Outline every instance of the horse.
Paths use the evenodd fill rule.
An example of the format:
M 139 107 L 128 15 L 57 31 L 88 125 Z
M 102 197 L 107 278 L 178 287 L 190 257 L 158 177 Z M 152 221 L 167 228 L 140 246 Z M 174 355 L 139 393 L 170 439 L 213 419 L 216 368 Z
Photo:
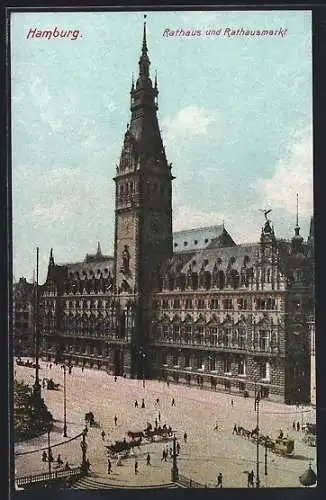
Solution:
M 133 439 L 138 437 L 143 438 L 144 438 L 144 433 L 141 431 L 131 432 L 133 431 L 128 431 L 127 435 L 129 439 L 130 438 Z

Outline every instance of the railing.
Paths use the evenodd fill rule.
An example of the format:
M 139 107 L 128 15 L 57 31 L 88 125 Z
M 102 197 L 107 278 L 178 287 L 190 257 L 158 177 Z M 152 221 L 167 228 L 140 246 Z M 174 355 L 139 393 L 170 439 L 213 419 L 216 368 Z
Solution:
M 205 485 L 184 476 L 179 474 L 179 478 L 176 482 L 182 486 L 188 488 L 206 488 L 208 487 L 205 483 Z
M 82 474 L 80 467 L 76 467 L 69 470 L 55 471 L 48 473 L 43 473 L 39 474 L 20 477 L 16 478 L 16 483 L 17 487 L 22 487 L 28 485 L 41 483 L 45 483 L 49 481 L 55 481 L 59 479 L 67 479 L 71 477 L 78 476 Z
M 280 354 L 280 347 L 277 345 L 270 345 L 263 348 L 262 346 L 254 346 L 250 343 L 245 344 L 241 343 L 229 343 L 221 342 L 217 344 L 208 342 L 206 343 L 195 341 L 195 340 L 186 342 L 184 341 L 176 341 L 165 339 L 156 339 L 152 341 L 152 345 L 163 346 L 189 349 L 194 348 L 202 350 L 209 350 L 214 349 L 233 352 L 242 352 L 246 351 L 251 353 L 255 353 L 276 355 Z
M 80 338 L 93 339 L 102 340 L 108 342 L 112 341 L 113 342 L 130 342 L 131 338 L 131 333 L 127 333 L 124 337 L 115 336 L 111 334 L 105 332 L 91 331 L 80 331 L 72 329 L 70 330 L 63 330 L 55 334 L 63 337 L 69 337 L 78 339 Z M 45 332 L 41 337 L 51 338 L 54 334 L 54 333 Z

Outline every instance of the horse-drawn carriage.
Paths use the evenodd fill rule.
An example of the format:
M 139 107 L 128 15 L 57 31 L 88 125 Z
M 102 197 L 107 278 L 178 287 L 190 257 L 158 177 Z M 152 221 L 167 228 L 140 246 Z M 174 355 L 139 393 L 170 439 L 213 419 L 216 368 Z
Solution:
M 27 360 L 25 361 L 20 358 L 19 357 L 16 361 L 16 363 L 18 366 L 22 366 L 31 368 L 35 369 L 36 367 L 36 363 L 32 362 L 33 361 Z M 41 368 L 39 364 L 38 366 L 39 370 Z
M 149 442 L 165 440 L 173 438 L 173 432 L 171 427 L 167 427 L 164 423 L 163 427 L 160 426 L 153 428 L 149 422 L 146 428 L 142 431 L 128 431 L 127 435 L 129 439 L 133 439 L 140 438 L 140 440 L 144 439 Z
M 152 426 L 149 422 L 145 430 L 144 428 L 144 438 L 149 440 L 150 442 L 157 441 L 166 440 L 173 437 L 173 432 L 171 426 L 167 427 L 165 423 L 162 427 L 160 426 L 154 428 L 154 430 Z
M 140 447 L 142 441 L 142 437 L 140 435 L 139 439 L 134 439 L 134 438 L 128 441 L 124 438 L 124 440 L 122 441 L 115 441 L 115 443 L 110 445 L 106 445 L 107 451 L 107 453 L 110 458 L 114 458 L 118 456 L 120 456 L 123 458 L 127 457 L 131 454 L 130 453 L 134 447 Z
M 60 386 L 60 384 L 59 383 L 55 383 L 52 378 L 47 380 L 47 389 L 50 390 L 59 390 Z
M 294 440 L 283 436 L 283 434 L 278 436 L 275 440 L 269 436 L 260 434 L 257 427 L 251 431 L 239 426 L 237 430 L 236 434 L 247 438 L 256 443 L 258 439 L 258 441 L 262 446 L 266 446 L 271 452 L 284 456 L 291 456 L 294 452 Z

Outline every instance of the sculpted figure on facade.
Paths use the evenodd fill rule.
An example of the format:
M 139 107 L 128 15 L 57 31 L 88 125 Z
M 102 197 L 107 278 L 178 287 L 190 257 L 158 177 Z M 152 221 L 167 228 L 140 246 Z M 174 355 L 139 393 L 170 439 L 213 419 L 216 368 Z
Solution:
M 121 269 L 124 274 L 129 274 L 130 272 L 129 264 L 130 262 L 130 255 L 129 250 L 127 245 L 125 245 L 122 254 L 122 269 Z

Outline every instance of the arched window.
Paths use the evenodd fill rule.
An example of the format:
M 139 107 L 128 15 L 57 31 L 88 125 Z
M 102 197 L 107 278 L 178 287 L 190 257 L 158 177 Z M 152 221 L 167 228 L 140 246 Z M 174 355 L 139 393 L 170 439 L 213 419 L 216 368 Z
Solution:
M 231 287 L 235 289 L 239 287 L 240 281 L 240 277 L 238 271 L 234 269 L 233 268 L 230 272 L 230 283 Z
M 193 272 L 191 277 L 191 281 L 192 289 L 194 290 L 198 288 L 198 274 L 195 272 Z
M 223 271 L 219 271 L 218 274 L 218 288 L 223 289 L 225 286 L 225 273 Z

